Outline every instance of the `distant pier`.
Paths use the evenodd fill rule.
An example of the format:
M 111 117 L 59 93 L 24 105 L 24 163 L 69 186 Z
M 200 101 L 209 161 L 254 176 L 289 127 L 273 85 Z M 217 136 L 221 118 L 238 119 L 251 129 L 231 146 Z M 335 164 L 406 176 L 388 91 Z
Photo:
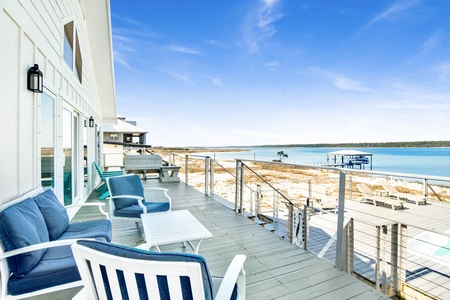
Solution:
M 363 152 L 355 150 L 342 150 L 338 151 L 327 153 L 326 166 L 346 168 L 356 169 L 360 169 L 362 170 L 368 168 L 372 171 L 372 158 L 373 154 L 371 153 Z

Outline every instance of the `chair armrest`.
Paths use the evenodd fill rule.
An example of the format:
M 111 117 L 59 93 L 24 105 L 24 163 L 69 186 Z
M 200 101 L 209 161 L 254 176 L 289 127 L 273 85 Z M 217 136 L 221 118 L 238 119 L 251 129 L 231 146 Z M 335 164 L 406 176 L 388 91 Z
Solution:
M 109 199 L 120 198 L 130 198 L 135 199 L 139 201 L 144 199 L 143 197 L 134 195 L 118 195 L 116 196 L 112 196 L 108 197 Z
M 144 198 L 140 196 L 132 195 L 119 195 L 115 196 L 112 196 L 108 197 L 110 202 L 112 199 L 117 198 L 129 198 L 136 199 L 139 206 L 143 209 L 143 213 L 145 214 L 147 213 L 147 209 L 143 204 Z M 110 213 L 112 213 L 112 203 L 110 203 Z
M 107 219 L 109 219 L 109 215 L 103 209 L 103 208 L 105 205 L 105 203 L 100 202 L 96 202 L 94 203 L 87 203 L 73 204 L 66 206 L 65 205 L 66 210 L 73 207 L 86 207 L 97 206 L 101 214 L 105 215 Z
M 215 299 L 220 300 L 226 299 L 230 299 L 235 285 L 237 282 L 238 286 L 238 299 L 245 296 L 245 272 L 243 266 L 246 259 L 246 255 L 236 255 L 229 266 L 219 288 Z
M 171 210 L 172 206 L 172 200 L 170 196 L 169 196 L 167 192 L 170 190 L 163 188 L 158 188 L 154 187 L 152 188 L 144 188 L 144 194 L 146 191 L 157 190 L 158 190 L 163 192 L 165 197 L 168 199 L 169 205 L 169 211 Z
M 25 253 L 38 250 L 51 248 L 75 244 L 79 239 L 67 239 L 65 240 L 58 240 L 47 242 L 32 245 L 20 248 L 2 253 L 0 253 L 0 259 L 4 259 L 10 257 Z M 83 238 L 83 240 L 95 240 L 92 238 Z

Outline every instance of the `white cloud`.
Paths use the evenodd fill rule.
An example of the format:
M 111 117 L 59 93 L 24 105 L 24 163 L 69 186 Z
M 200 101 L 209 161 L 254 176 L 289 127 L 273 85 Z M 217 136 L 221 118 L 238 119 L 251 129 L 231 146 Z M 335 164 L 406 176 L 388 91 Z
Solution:
M 255 53 L 259 52 L 260 43 L 272 36 L 276 33 L 275 22 L 282 18 L 284 16 L 279 11 L 279 0 L 260 0 L 258 5 L 252 8 L 249 12 L 242 28 L 242 32 L 245 44 L 249 49 L 251 53 Z
M 315 75 L 320 77 L 326 80 L 331 82 L 336 88 L 343 90 L 348 90 L 364 92 L 369 92 L 373 91 L 373 90 L 365 86 L 360 82 L 354 79 L 329 71 L 318 68 L 311 68 L 311 69 Z
M 211 80 L 213 84 L 218 86 L 223 87 L 223 84 L 221 79 L 217 78 L 212 78 L 211 76 Z
M 280 62 L 276 61 L 270 61 L 272 62 L 268 62 L 264 64 L 264 67 L 268 69 L 273 71 L 278 70 L 280 66 Z
M 176 71 L 161 69 L 164 72 L 170 75 L 187 83 L 192 83 L 190 79 L 190 78 L 189 74 L 183 74 Z
M 167 45 L 166 49 L 172 52 L 176 52 L 188 54 L 199 55 L 200 53 L 200 52 L 192 48 L 185 47 L 183 46 L 171 44 L 173 45 Z
M 435 66 L 434 71 L 438 72 L 440 78 L 446 80 L 444 79 L 449 79 L 450 75 L 450 62 L 447 61 L 442 63 L 436 67 Z
M 364 32 L 372 26 L 382 20 L 390 19 L 396 15 L 406 10 L 421 1 L 419 0 L 414 1 L 408 0 L 403 0 L 392 5 L 382 12 L 373 18 L 365 25 L 359 30 L 356 36 L 358 36 Z

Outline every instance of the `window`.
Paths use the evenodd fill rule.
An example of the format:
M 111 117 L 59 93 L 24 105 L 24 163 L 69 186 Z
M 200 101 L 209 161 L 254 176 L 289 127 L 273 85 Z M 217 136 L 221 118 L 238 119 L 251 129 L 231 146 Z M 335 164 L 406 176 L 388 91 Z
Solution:
M 116 133 L 111 133 L 110 136 L 110 140 L 118 140 L 119 139 L 119 135 Z
M 81 83 L 82 81 L 82 59 L 79 41 L 75 28 L 73 20 L 64 26 L 64 59 L 67 64 Z M 75 46 L 75 52 L 74 49 L 74 44 Z
M 73 22 L 68 22 L 64 27 L 64 59 L 69 67 L 73 70 Z

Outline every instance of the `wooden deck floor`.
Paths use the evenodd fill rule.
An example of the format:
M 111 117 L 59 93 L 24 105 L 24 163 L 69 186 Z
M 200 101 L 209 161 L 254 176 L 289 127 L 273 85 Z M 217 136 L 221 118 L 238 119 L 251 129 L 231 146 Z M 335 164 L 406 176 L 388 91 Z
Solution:
M 156 180 L 147 180 L 144 185 L 169 188 L 169 194 L 172 198 L 174 210 L 187 209 L 213 234 L 212 238 L 204 240 L 201 244 L 199 254 L 204 256 L 213 275 L 223 275 L 235 254 L 245 254 L 247 258 L 244 267 L 246 272 L 247 288 L 247 299 L 387 299 L 387 297 L 353 277 L 343 272 L 336 270 L 333 265 L 291 244 L 251 221 L 183 183 L 160 183 Z M 113 221 L 113 242 L 130 246 L 137 246 L 143 242 L 134 221 Z M 88 208 L 79 211 L 73 220 L 77 221 L 92 219 L 100 216 L 95 210 Z M 161 247 L 161 251 L 190 251 L 189 247 L 185 250 L 180 243 Z

